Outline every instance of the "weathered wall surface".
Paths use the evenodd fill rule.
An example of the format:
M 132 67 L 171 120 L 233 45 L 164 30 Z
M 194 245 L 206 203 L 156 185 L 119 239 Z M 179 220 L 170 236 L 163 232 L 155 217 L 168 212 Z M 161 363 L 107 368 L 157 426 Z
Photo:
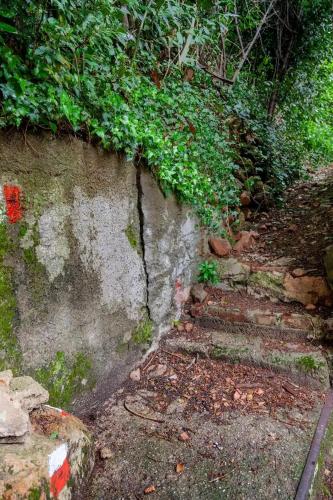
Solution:
M 191 283 L 195 269 L 199 244 L 199 232 L 197 222 L 192 216 L 190 211 L 176 203 L 174 196 L 165 199 L 149 172 L 142 172 L 141 177 L 142 199 L 144 250 L 145 263 L 148 279 L 148 305 L 151 316 L 162 331 L 170 325 L 170 321 L 179 317 L 182 304 L 188 297 Z
M 179 314 L 181 301 L 186 297 L 195 266 L 198 235 L 195 221 L 186 208 L 181 208 L 172 197 L 166 201 L 150 174 L 137 172 L 134 166 L 117 155 L 108 154 L 73 138 L 54 139 L 48 136 L 41 137 L 2 133 L 0 140 L 0 314 L 0 366 L 28 370 L 55 392 L 55 399 L 71 399 L 73 386 L 76 391 L 109 375 L 116 378 L 125 374 L 151 342 L 153 335 L 162 330 Z

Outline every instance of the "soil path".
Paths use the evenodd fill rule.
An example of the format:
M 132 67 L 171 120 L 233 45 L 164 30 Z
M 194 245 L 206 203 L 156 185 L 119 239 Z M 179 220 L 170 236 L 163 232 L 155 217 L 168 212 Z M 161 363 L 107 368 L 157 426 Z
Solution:
M 333 166 L 322 169 L 315 174 L 311 175 L 307 181 L 298 182 L 286 191 L 282 208 L 276 208 L 267 213 L 257 213 L 252 220 L 252 226 L 260 233 L 260 242 L 257 250 L 262 257 L 268 259 L 284 257 L 294 259 L 296 266 L 323 275 L 323 256 L 326 247 L 333 243 Z

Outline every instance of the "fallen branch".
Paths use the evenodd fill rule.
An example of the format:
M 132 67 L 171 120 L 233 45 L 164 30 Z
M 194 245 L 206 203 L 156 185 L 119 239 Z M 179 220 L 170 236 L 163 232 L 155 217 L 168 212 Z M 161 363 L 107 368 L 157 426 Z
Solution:
M 198 67 L 213 77 L 223 82 L 224 83 L 231 85 L 233 85 L 233 80 L 230 80 L 219 75 L 213 72 L 212 72 L 207 68 L 201 64 L 198 63 Z
M 126 410 L 133 415 L 141 418 L 144 419 L 158 423 L 164 423 L 165 421 L 165 420 L 153 418 L 136 412 L 128 407 L 125 401 L 124 401 L 123 405 Z

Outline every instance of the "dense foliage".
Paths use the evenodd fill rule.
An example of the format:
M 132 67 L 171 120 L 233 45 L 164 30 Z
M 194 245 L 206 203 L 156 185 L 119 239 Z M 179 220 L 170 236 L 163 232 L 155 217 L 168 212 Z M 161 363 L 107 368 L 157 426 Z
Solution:
M 227 215 L 237 204 L 240 181 L 252 186 L 258 177 L 275 193 L 299 173 L 307 153 L 314 148 L 327 156 L 332 153 L 328 138 L 332 122 L 329 112 L 332 94 L 331 83 L 332 56 L 329 39 L 330 2 L 323 0 L 258 1 L 254 0 L 148 0 L 144 2 L 137 0 L 2 0 L 0 8 L 0 78 L 1 104 L 0 127 L 40 127 L 55 133 L 70 132 L 101 144 L 105 148 L 125 151 L 129 158 L 148 163 L 165 192 L 174 191 L 184 201 L 194 204 L 205 222 L 213 224 L 222 207 Z M 314 71 L 314 62 L 324 50 L 326 55 Z M 307 99 L 307 118 L 298 113 Z M 307 88 L 301 84 L 315 74 Z

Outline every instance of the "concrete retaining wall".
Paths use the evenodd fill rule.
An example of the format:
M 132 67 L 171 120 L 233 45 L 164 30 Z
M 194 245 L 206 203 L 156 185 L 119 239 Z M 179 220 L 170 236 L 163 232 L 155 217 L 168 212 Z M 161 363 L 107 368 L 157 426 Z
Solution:
M 195 270 L 199 235 L 196 221 L 187 208 L 179 206 L 174 198 L 165 199 L 150 173 L 137 171 L 133 164 L 116 155 L 103 152 L 92 146 L 72 138 L 55 139 L 49 136 L 20 135 L 3 132 L 0 137 L 0 312 L 6 319 L 0 323 L 0 369 L 7 367 L 30 372 L 52 391 L 51 385 L 57 382 L 60 372 L 66 375 L 63 385 L 74 385 L 73 394 L 107 377 L 115 382 L 121 379 L 142 355 L 157 334 L 166 329 L 179 315 L 182 302 L 186 299 Z M 54 398 L 61 400 L 61 388 L 56 387 Z

